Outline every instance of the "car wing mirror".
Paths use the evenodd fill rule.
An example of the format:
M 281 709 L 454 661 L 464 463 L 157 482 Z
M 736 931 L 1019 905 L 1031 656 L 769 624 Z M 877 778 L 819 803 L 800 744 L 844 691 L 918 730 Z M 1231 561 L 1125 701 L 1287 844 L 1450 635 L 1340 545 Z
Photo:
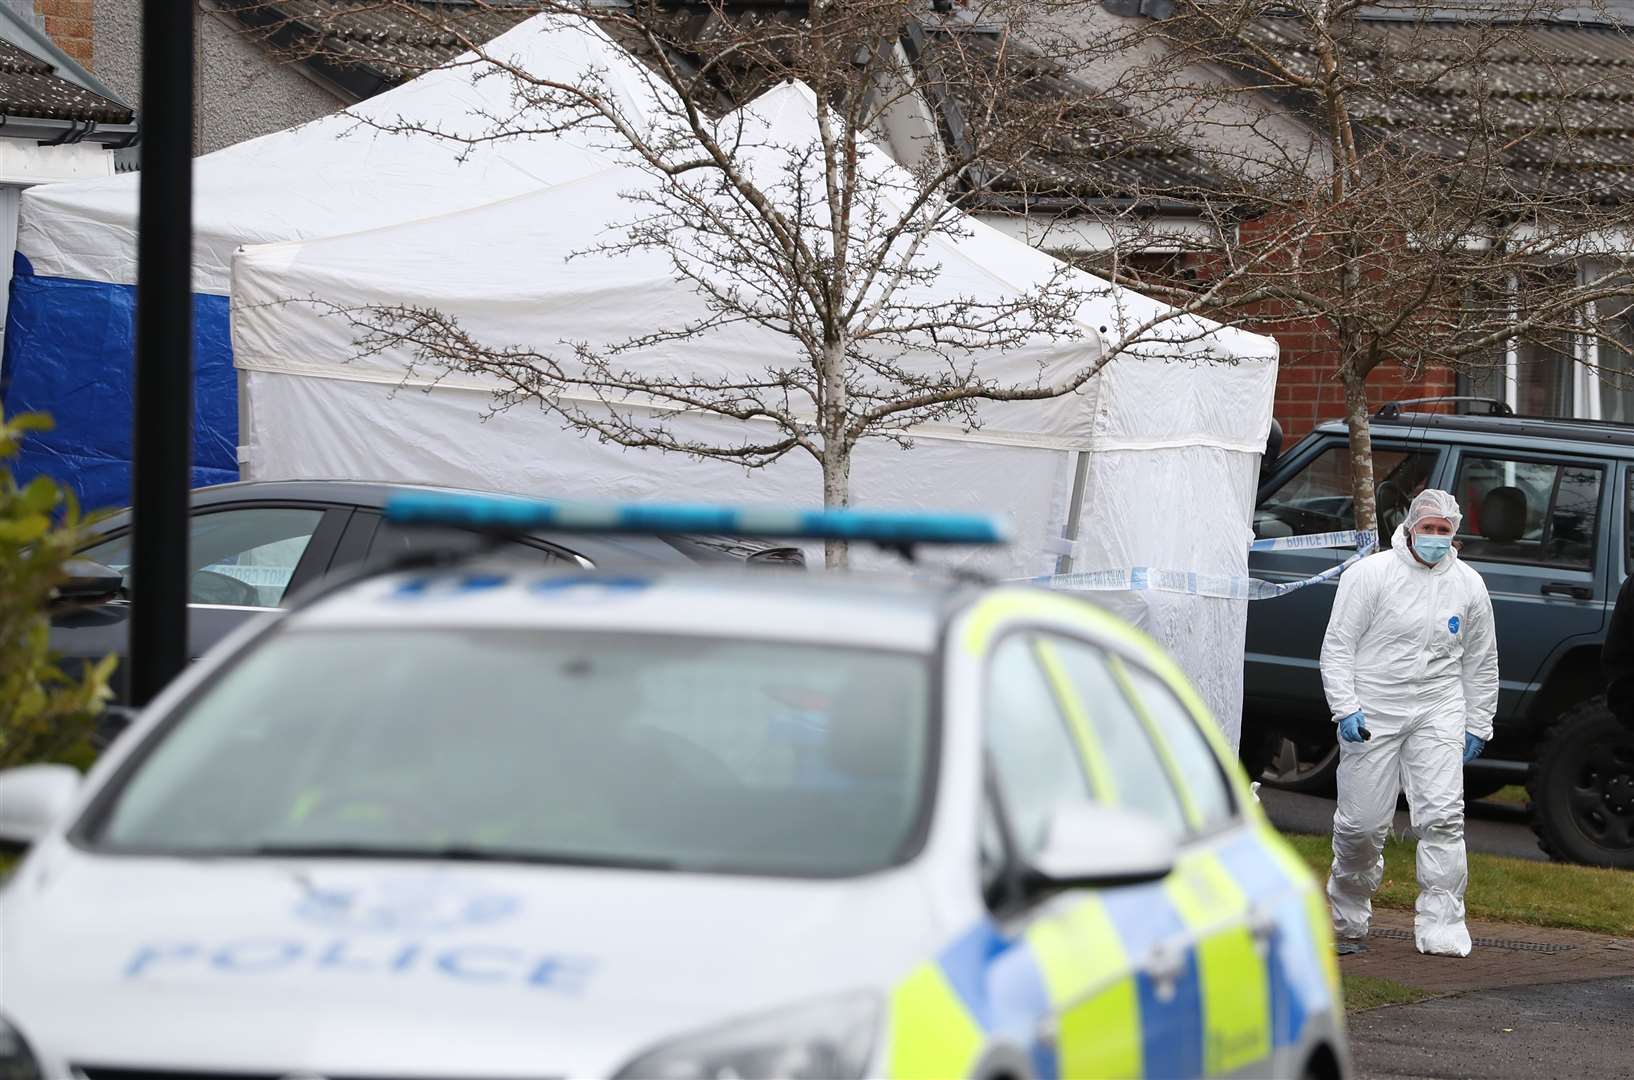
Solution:
M 93 606 L 106 603 L 117 598 L 124 586 L 124 577 L 120 572 L 90 559 L 74 558 L 64 563 L 65 578 L 55 588 L 53 606 L 68 607 Z
M 1161 879 L 1174 870 L 1178 850 L 1175 837 L 1154 818 L 1143 813 L 1087 802 L 1069 802 L 1058 807 L 1049 818 L 1043 848 L 1030 859 L 1026 877 L 1031 891 L 1043 891 L 1136 884 Z
M 81 774 L 70 766 L 56 764 L 33 764 L 0 771 L 0 844 L 23 848 L 35 842 L 57 824 L 72 805 L 81 782 Z

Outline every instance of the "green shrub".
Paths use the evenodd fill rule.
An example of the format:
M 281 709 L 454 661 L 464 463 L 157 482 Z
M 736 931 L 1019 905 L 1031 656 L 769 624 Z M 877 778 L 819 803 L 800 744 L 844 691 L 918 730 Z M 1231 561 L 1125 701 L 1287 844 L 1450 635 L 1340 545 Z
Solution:
M 74 675 L 64 671 L 49 648 L 49 609 L 65 576 L 65 565 L 81 542 L 83 524 L 74 495 L 42 475 L 19 487 L 9 466 L 27 432 L 50 428 L 49 417 L 25 413 L 9 419 L 0 414 L 0 769 L 44 760 L 85 765 L 91 757 L 90 738 L 95 719 L 110 696 L 108 681 L 117 660 L 111 656 Z

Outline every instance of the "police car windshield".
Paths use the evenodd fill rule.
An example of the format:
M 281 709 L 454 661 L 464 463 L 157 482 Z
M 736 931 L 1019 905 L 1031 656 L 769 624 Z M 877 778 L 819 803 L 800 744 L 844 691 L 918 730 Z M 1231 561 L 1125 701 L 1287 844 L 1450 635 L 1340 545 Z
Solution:
M 172 854 L 457 857 L 723 872 L 839 876 L 869 872 L 901 861 L 918 832 L 931 744 L 929 661 L 923 656 L 798 644 L 619 634 L 407 629 L 398 631 L 284 630 L 206 688 L 119 784 L 85 833 L 91 847 Z

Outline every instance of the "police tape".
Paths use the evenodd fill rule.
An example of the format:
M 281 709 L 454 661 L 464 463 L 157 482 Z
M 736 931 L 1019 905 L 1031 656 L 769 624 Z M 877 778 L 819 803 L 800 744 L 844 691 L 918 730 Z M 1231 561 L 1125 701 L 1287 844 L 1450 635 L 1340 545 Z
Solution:
M 1289 537 L 1253 542 L 1249 550 L 1291 550 L 1355 545 L 1355 554 L 1313 576 L 1288 582 L 1273 582 L 1246 576 L 1210 575 L 1193 572 L 1140 567 L 1046 575 L 1028 579 L 1032 583 L 1068 591 L 1159 591 L 1227 599 L 1259 600 L 1283 596 L 1315 584 L 1334 579 L 1377 547 L 1377 536 L 1372 531 L 1321 534 L 1308 537 Z M 1306 541 L 1300 544 L 1286 544 L 1287 541 Z M 1346 538 L 1348 543 L 1340 544 L 1337 538 Z M 1284 545 L 1259 547 L 1261 543 Z
M 1282 537 L 1271 537 L 1253 540 L 1249 545 L 1250 552 L 1301 550 L 1329 548 L 1360 548 L 1364 537 L 1371 538 L 1376 544 L 1376 534 L 1369 531 L 1350 530 L 1345 531 Z
M 1358 546 L 1364 535 L 1374 535 L 1355 530 L 1282 537 L 1271 537 L 1252 540 L 1248 546 L 1250 552 L 1289 551 L 1335 548 L 1350 548 Z M 1086 541 L 1058 538 L 1048 542 L 1047 549 L 1052 554 L 1074 555 L 1086 545 Z

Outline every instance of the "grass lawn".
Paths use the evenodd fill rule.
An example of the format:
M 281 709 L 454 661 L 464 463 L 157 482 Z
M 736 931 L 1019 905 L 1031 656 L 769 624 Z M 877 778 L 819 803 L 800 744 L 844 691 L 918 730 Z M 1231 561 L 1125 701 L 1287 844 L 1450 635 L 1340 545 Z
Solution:
M 1478 801 L 1523 807 L 1531 805 L 1526 789 L 1523 785 L 1509 785 L 1492 794 Z
M 1377 977 L 1345 974 L 1343 978 L 1343 989 L 1346 1011 L 1354 1012 L 1386 1005 L 1408 1004 L 1432 996 L 1431 992 L 1399 983 L 1392 980 Z
M 1465 899 L 1470 917 L 1634 937 L 1634 876 L 1628 872 L 1555 863 L 1537 862 L 1473 853 L 1468 855 L 1469 883 Z M 1381 907 L 1412 909 L 1418 891 L 1414 865 L 1416 841 L 1399 842 L 1392 838 L 1385 847 L 1385 880 L 1374 901 Z M 1325 880 L 1331 858 L 1331 842 L 1328 836 L 1285 834 L 1285 839 L 1296 849 L 1320 880 Z

